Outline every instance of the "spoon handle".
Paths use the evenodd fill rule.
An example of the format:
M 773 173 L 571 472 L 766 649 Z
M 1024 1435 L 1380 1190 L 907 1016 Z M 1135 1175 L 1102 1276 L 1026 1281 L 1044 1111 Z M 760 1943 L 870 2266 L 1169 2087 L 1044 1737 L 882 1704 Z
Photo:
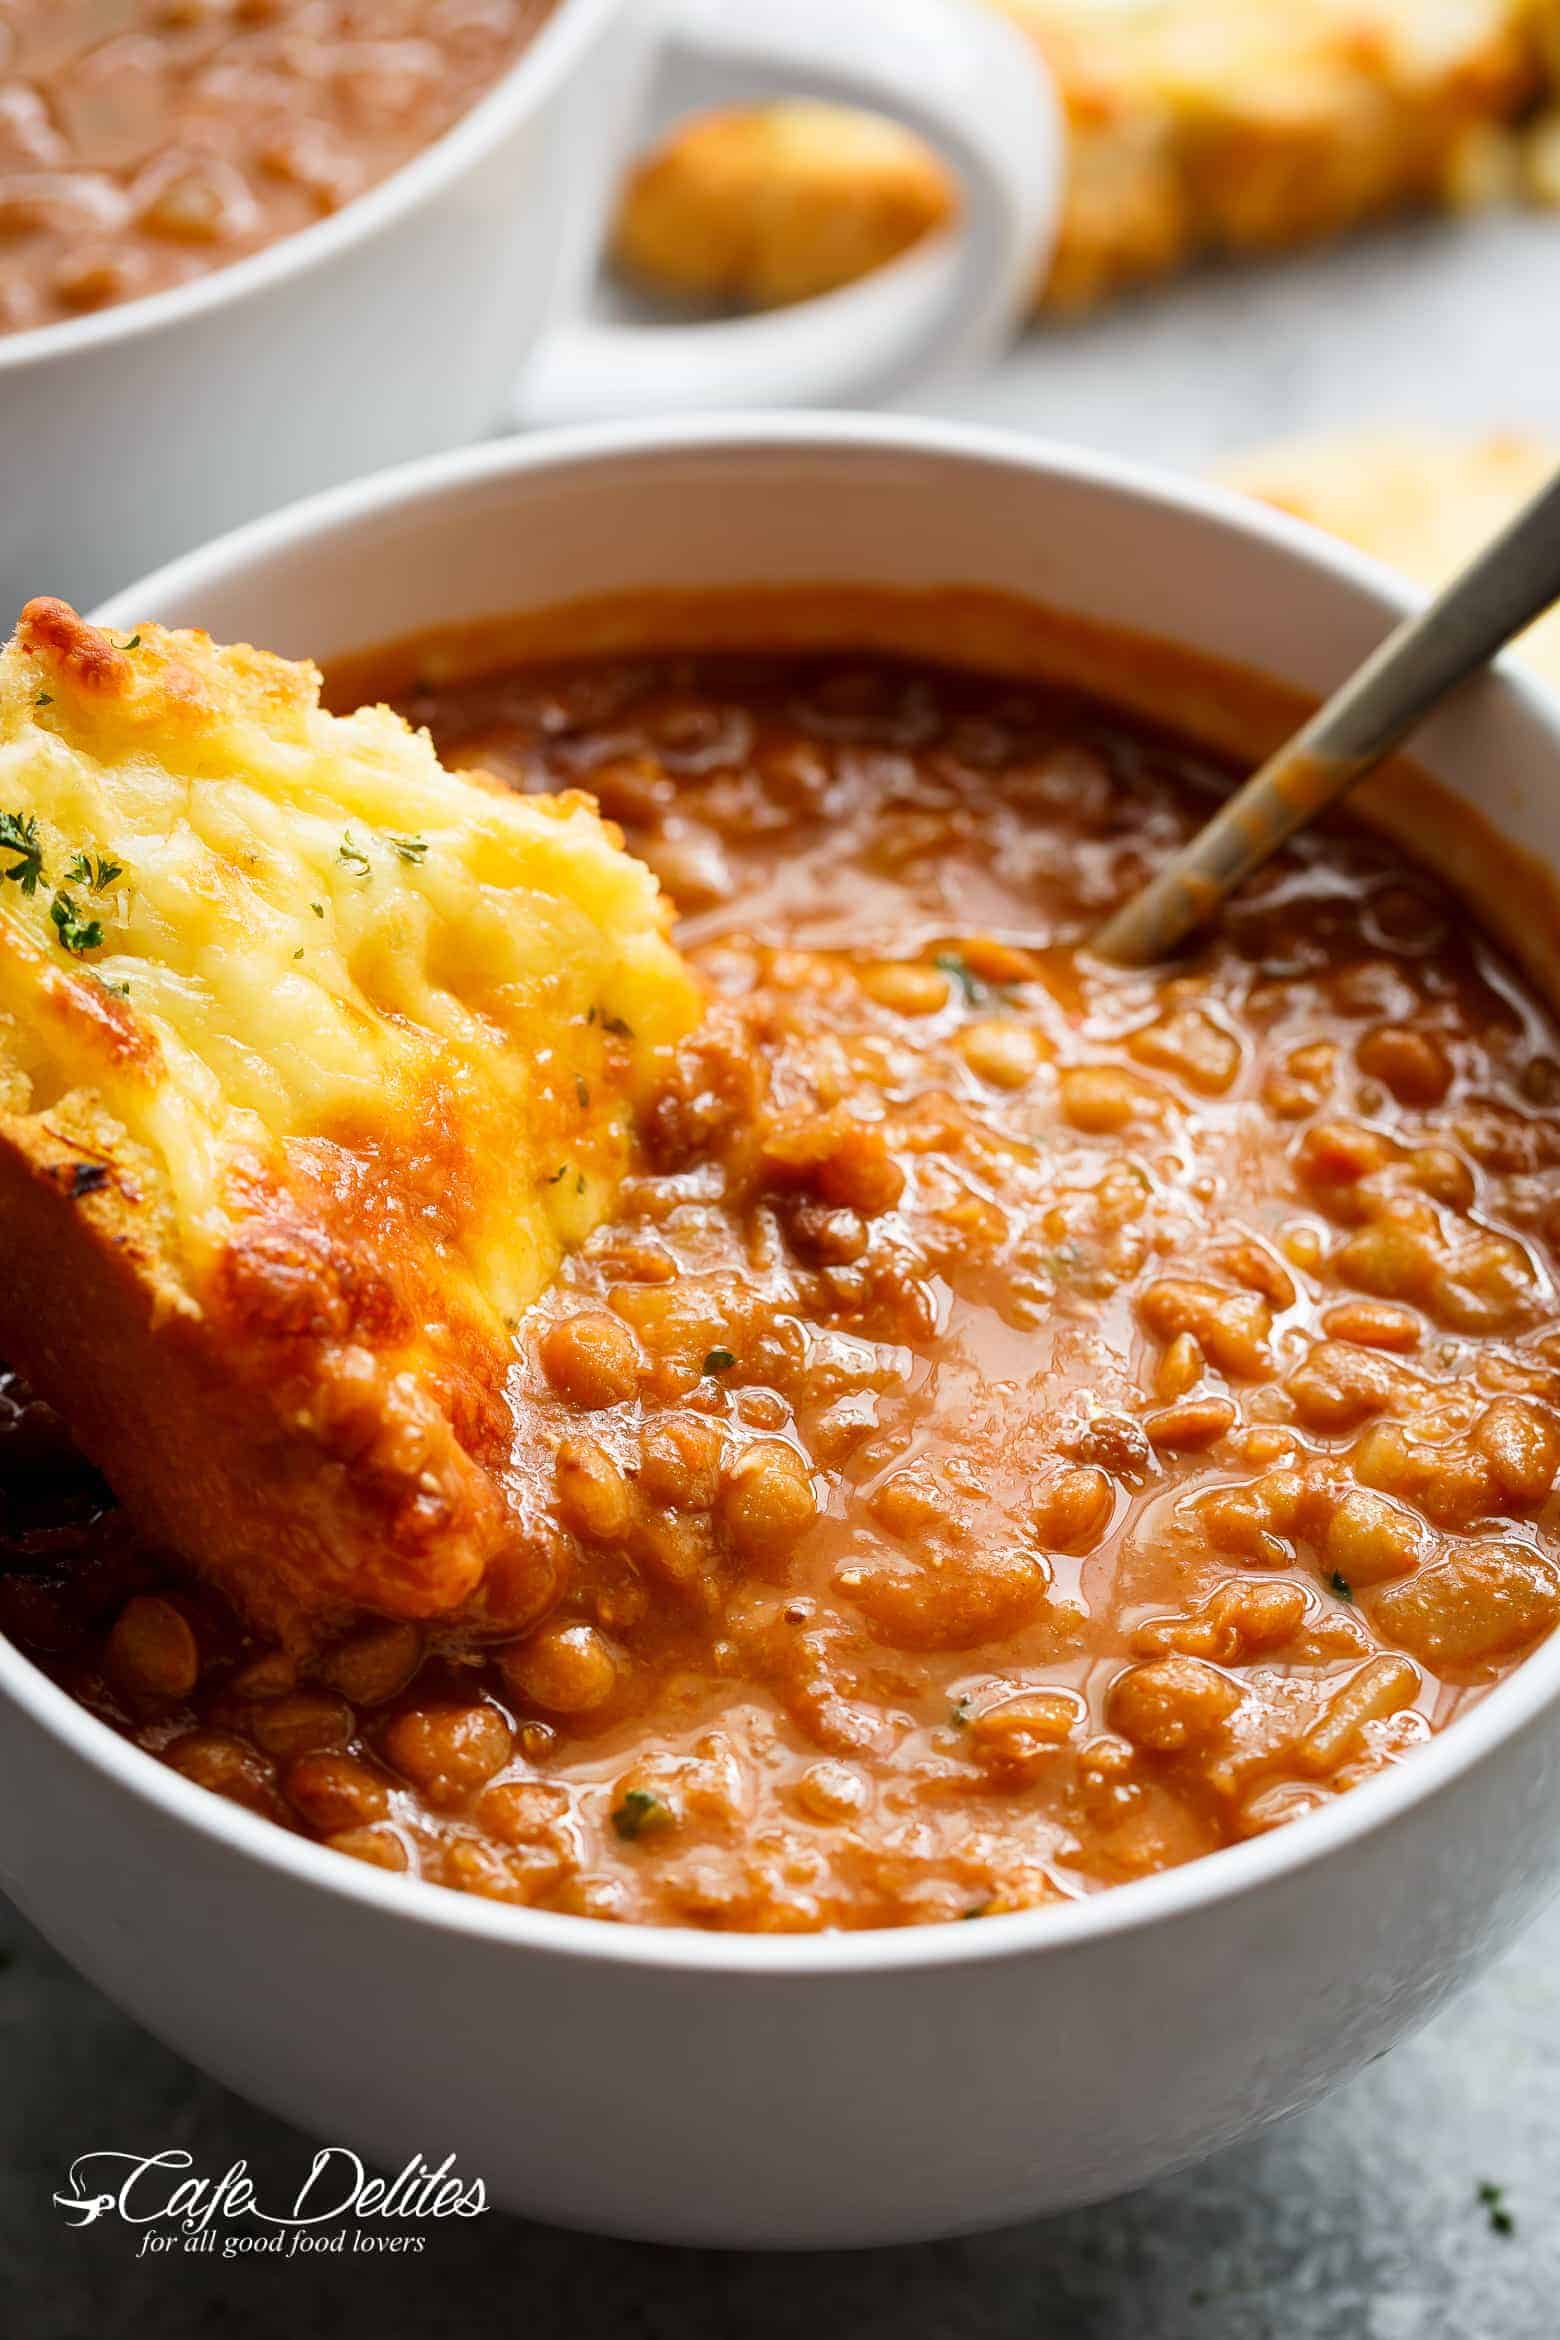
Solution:
M 1403 622 L 1309 722 L 1247 782 L 1148 887 L 1108 923 L 1091 946 L 1097 955 L 1128 966 L 1159 960 L 1214 913 L 1231 890 L 1275 853 L 1283 843 L 1399 746 L 1444 698 L 1560 598 L 1560 478 L 1557 474 L 1422 612 Z

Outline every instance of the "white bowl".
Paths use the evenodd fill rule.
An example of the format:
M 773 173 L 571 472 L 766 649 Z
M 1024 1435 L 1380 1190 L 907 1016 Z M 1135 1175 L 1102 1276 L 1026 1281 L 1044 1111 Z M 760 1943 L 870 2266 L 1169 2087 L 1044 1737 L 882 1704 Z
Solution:
M 980 2228 L 1124 2190 L 1303 2103 L 1404 2034 L 1506 1941 L 1550 1886 L 1560 1855 L 1560 1639 L 1399 1768 L 1278 1832 L 1077 1905 L 908 1931 L 780 1940 L 633 1929 L 502 1906 L 389 1877 L 301 1840 L 191 1785 L 93 1720 L 12 1649 L 0 1644 L 0 1875 L 23 1909 L 84 1973 L 181 2053 L 316 2135 L 392 2165 L 453 2150 L 498 2200 L 544 2218 L 661 2240 L 740 2245 L 850 2245 Z M 233 537 L 118 598 L 106 617 L 194 622 L 293 652 L 337 653 L 415 628 L 622 588 L 796 581 L 995 586 L 1178 641 L 1317 692 L 1367 649 L 1410 598 L 1371 564 L 1235 499 L 1056 449 L 934 426 L 827 418 L 566 435 L 434 462 L 338 493 Z M 1551 869 L 1560 863 L 1560 710 L 1505 672 L 1479 683 L 1425 740 L 1424 764 Z

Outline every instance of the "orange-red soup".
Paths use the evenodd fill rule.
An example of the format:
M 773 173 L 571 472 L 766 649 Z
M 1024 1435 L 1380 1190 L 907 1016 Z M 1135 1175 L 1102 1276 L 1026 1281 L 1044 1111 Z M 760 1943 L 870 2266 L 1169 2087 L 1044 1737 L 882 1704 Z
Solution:
M 46 324 L 177 285 L 246 255 L 327 215 L 402 165 L 451 126 L 510 66 L 550 10 L 553 0 L 0 0 L 0 332 Z
M 1127 975 L 1091 964 L 1079 943 L 1189 832 L 1226 776 L 1200 751 L 1079 696 L 874 660 L 676 658 L 517 670 L 407 698 L 447 756 L 527 789 L 586 786 L 664 877 L 712 1006 L 650 1110 L 620 1207 L 517 1333 L 516 1440 L 570 1587 L 557 1613 L 508 1647 L 452 1646 L 407 1624 L 373 1624 L 300 1666 L 264 1648 L 135 1538 L 38 1409 L 21 1402 L 8 1440 L 5 1620 L 81 1700 L 190 1778 L 357 1857 L 510 1902 L 622 1920 L 779 1931 L 953 1920 L 1086 1895 L 1281 1825 L 1404 1758 L 1535 1646 L 1558 1614 L 1560 1048 L 1550 1013 L 1437 885 L 1393 848 L 1341 827 L 1308 837 L 1244 895 L 1218 935 L 1166 972 Z

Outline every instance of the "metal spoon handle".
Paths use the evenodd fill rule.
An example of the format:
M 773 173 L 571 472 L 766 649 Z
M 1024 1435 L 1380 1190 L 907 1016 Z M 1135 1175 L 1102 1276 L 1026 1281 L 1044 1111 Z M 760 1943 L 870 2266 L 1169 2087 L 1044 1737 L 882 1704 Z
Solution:
M 1110 921 L 1091 945 L 1097 955 L 1129 966 L 1161 959 L 1215 911 L 1231 890 L 1275 853 L 1286 840 L 1397 748 L 1447 695 L 1560 598 L 1560 478 L 1558 474 L 1425 610 L 1400 625 L 1304 728 L 1257 772 L 1145 890 Z

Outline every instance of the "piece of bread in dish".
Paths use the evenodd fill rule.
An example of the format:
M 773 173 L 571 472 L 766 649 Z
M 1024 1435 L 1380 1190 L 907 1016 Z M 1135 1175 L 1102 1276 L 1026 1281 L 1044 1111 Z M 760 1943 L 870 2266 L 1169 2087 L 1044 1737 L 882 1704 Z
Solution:
M 1496 435 L 1470 440 L 1432 431 L 1378 431 L 1290 443 L 1261 451 L 1223 467 L 1225 481 L 1356 545 L 1429 588 L 1443 584 L 1522 507 L 1560 467 L 1560 448 L 1518 434 Z M 1519 639 L 1518 652 L 1551 684 L 1560 689 L 1560 610 L 1543 617 Z
M 840 106 L 797 101 L 709 113 L 690 119 L 635 165 L 616 221 L 616 257 L 627 272 L 662 292 L 702 300 L 768 309 L 828 293 L 886 264 L 954 216 L 957 196 L 947 171 L 920 141 L 892 121 Z
M 1056 249 L 1036 289 L 1042 305 L 1064 311 L 1090 307 L 1125 286 L 1175 272 L 1203 252 L 1261 250 L 1304 243 L 1410 202 L 1477 200 L 1557 182 L 1552 139 L 1526 173 L 1506 129 L 1560 78 L 1560 0 L 990 0 L 1037 44 L 1055 76 L 1070 128 L 1070 171 Z M 957 194 L 937 160 L 904 128 L 825 106 L 766 105 L 699 117 L 673 130 L 627 181 L 616 222 L 615 255 L 627 273 L 659 293 L 767 306 L 832 288 L 893 256 L 954 213 Z
M 440 767 L 430 741 L 384 707 L 325 714 L 314 668 L 152 625 L 111 638 L 56 601 L 33 602 L 0 657 L 0 1351 L 54 1405 L 141 1526 L 220 1584 L 254 1623 L 294 1643 L 358 1611 L 519 1627 L 557 1597 L 557 1555 L 512 1461 L 507 1385 L 515 1321 L 610 1204 L 659 1055 L 697 1019 L 699 996 L 672 947 L 656 882 L 583 796 L 524 797 Z

